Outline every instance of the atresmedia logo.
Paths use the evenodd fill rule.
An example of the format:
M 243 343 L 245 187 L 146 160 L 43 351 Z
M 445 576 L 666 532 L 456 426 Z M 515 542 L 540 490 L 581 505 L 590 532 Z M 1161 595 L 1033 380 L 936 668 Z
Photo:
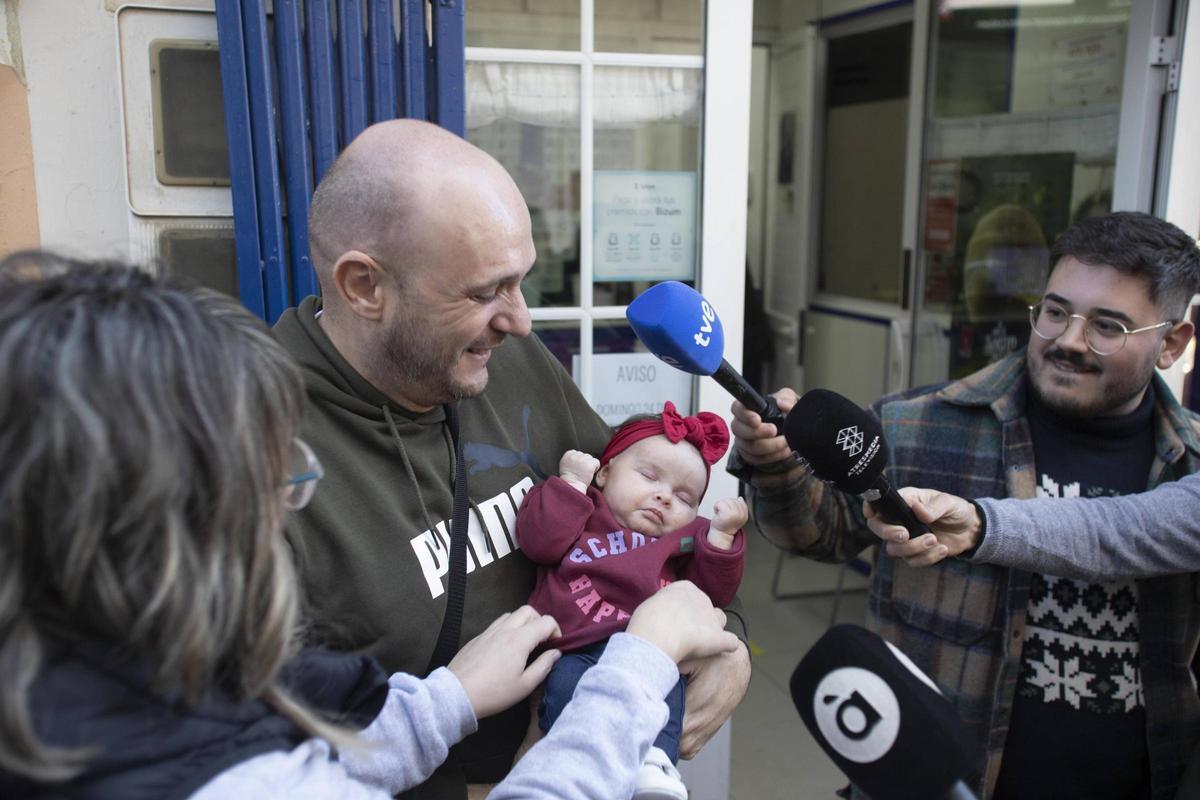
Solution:
M 834 444 L 840 445 L 850 458 L 857 456 L 862 451 L 864 444 L 864 433 L 859 430 L 857 426 L 852 426 L 839 430 Z
M 843 667 L 830 672 L 819 683 L 813 697 L 814 714 L 819 730 L 829 744 L 842 756 L 857 763 L 868 763 L 878 760 L 890 750 L 897 737 L 900 724 L 900 711 L 896 696 L 884 680 L 874 673 L 858 667 Z

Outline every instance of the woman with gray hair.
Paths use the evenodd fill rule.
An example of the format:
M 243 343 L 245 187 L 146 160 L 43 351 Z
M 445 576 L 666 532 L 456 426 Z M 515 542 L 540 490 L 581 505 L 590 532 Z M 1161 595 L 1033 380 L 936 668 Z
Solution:
M 177 798 L 262 797 L 386 797 L 421 781 L 483 717 L 523 699 L 546 675 L 558 651 L 528 659 L 537 646 L 558 632 L 554 622 L 526 607 L 505 615 L 428 678 L 382 674 L 372 659 L 297 648 L 298 594 L 289 550 L 282 535 L 285 511 L 305 504 L 322 472 L 311 451 L 296 438 L 303 397 L 299 371 L 259 321 L 225 297 L 177 288 L 122 265 L 85 264 L 38 253 L 23 253 L 0 262 L 0 458 L 0 667 L 0 792 L 3 797 Z M 575 695 L 579 712 L 530 751 L 495 792 L 494 797 L 611 797 L 632 778 L 666 713 L 662 698 L 678 679 L 677 662 L 735 648 L 738 640 L 721 630 L 723 617 L 694 586 L 674 584 L 638 608 L 605 673 Z

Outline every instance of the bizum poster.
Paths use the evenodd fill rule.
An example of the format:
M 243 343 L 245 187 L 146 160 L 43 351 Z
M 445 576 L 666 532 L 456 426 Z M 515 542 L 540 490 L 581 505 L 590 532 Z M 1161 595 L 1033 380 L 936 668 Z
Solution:
M 695 172 L 652 171 L 596 171 L 594 175 L 594 231 L 593 233 L 594 281 L 631 281 L 692 280 L 695 275 L 696 177 Z

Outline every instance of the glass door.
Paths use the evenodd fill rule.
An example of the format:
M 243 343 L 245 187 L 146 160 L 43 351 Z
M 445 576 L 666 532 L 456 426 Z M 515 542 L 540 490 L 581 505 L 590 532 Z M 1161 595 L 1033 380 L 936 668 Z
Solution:
M 804 386 L 832 388 L 865 406 L 887 391 L 902 388 L 907 380 L 904 354 L 912 275 L 912 237 L 917 171 L 909 166 L 915 162 L 923 94 L 924 26 L 918 23 L 929 4 L 919 3 L 822 21 L 817 42 L 817 114 L 814 123 L 814 176 L 809 263 L 815 265 L 813 292 L 802 322 Z

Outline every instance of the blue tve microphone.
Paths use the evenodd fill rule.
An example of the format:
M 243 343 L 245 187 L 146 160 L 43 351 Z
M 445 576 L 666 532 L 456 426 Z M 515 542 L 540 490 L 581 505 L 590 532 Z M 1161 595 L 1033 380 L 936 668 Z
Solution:
M 627 307 L 626 316 L 637 336 L 655 356 L 674 367 L 693 374 L 710 376 L 747 408 L 759 414 L 764 422 L 774 424 L 778 433 L 782 433 L 785 418 L 772 397 L 762 397 L 723 357 L 724 339 L 723 328 L 712 305 L 694 289 L 676 281 L 669 281 L 655 285 L 641 294 Z

